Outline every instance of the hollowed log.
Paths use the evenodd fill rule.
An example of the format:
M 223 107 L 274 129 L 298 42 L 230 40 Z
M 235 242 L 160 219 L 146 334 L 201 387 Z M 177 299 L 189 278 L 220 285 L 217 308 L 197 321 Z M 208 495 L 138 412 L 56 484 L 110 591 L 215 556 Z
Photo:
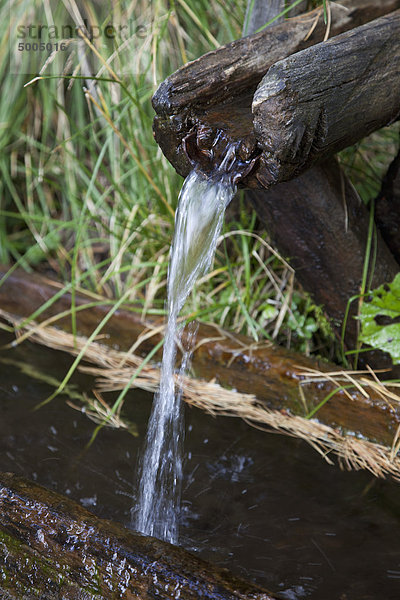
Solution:
M 0 597 L 9 600 L 39 598 L 43 600 L 67 599 L 72 600 L 152 600 L 156 598 L 163 600 L 196 600 L 201 597 L 207 600 L 274 600 L 274 596 L 262 588 L 235 577 L 226 570 L 205 562 L 181 548 L 126 529 L 116 523 L 99 518 L 68 498 L 9 473 L 0 473 Z
M 156 112 L 154 123 L 155 138 L 168 159 L 182 176 L 186 176 L 192 167 L 191 161 L 184 150 L 183 140 L 190 134 L 197 135 L 198 153 L 196 157 L 204 170 L 212 169 L 229 144 L 237 144 L 237 155 L 242 161 L 261 154 L 256 167 L 242 181 L 242 186 L 254 188 L 264 187 L 277 179 L 271 172 L 271 154 L 262 155 L 263 141 L 260 137 L 261 129 L 255 134 L 251 109 L 253 95 L 268 69 L 278 61 L 322 41 L 326 30 L 321 13 L 316 27 L 311 35 L 305 40 L 316 18 L 315 12 L 265 29 L 259 33 L 240 39 L 209 53 L 182 67 L 161 83 L 153 98 L 153 105 Z M 374 0 L 344 0 L 340 3 L 331 3 L 332 17 L 331 36 L 335 36 L 400 8 L 400 0 L 382 0 L 378 3 Z M 377 117 L 375 127 L 382 126 L 383 120 Z M 338 92 L 332 88 L 332 98 L 336 99 Z M 391 118 L 397 117 L 394 110 Z M 365 134 L 365 127 L 359 136 Z M 378 114 L 381 106 L 376 106 Z M 321 49 L 327 46 L 323 43 Z
M 179 173 L 186 175 L 195 162 L 205 171 L 214 169 L 229 144 L 235 144 L 242 185 L 254 190 L 250 196 L 260 218 L 272 235 L 280 252 L 292 261 L 298 279 L 318 304 L 322 304 L 340 335 L 347 302 L 360 291 L 368 233 L 369 212 L 360 202 L 351 184 L 335 164 L 318 166 L 298 178 L 293 178 L 313 163 L 362 137 L 400 115 L 400 12 L 386 13 L 400 7 L 400 2 L 351 2 L 332 3 L 332 40 L 312 46 L 323 38 L 325 28 L 321 18 L 312 35 L 306 39 L 316 13 L 288 21 L 209 53 L 180 69 L 161 84 L 153 99 L 156 116 L 154 126 L 156 140 Z M 377 235 L 377 258 L 372 285 L 379 285 L 392 279 L 399 269 L 381 237 Z M 353 347 L 357 338 L 357 322 L 353 319 L 357 303 L 352 302 L 345 338 L 348 347 Z M 364 360 L 375 368 L 388 368 L 391 364 L 390 357 L 370 352 Z M 287 178 L 292 180 L 283 186 L 269 186 Z M 270 68 L 260 84 L 260 74 Z M 250 170 L 243 167 L 247 160 Z
M 251 391 L 260 405 L 268 409 L 303 416 L 309 411 L 322 403 L 327 396 L 337 390 L 333 398 L 322 406 L 316 416 L 320 422 L 338 430 L 344 435 L 356 436 L 391 447 L 400 423 L 400 406 L 396 403 L 389 404 L 379 393 L 369 389 L 366 397 L 355 387 L 348 394 L 343 390 L 337 389 L 340 383 L 335 383 L 335 370 L 339 381 L 341 371 L 335 365 L 302 355 L 273 344 L 256 344 L 250 338 L 225 332 L 209 325 L 200 324 L 197 339 L 197 346 L 192 359 L 193 368 L 196 376 L 207 381 L 214 380 L 222 386 L 235 389 L 240 393 L 248 394 L 251 380 Z M 19 270 L 9 276 L 0 287 L 0 309 L 25 319 L 60 290 L 60 285 L 42 277 L 27 274 Z M 123 351 L 127 351 L 140 335 L 160 325 L 160 322 L 141 319 L 141 310 L 138 306 L 138 313 L 122 308 L 115 313 L 102 330 L 101 342 L 112 347 L 118 346 Z M 92 297 L 77 293 L 75 300 L 78 307 L 89 305 L 91 309 L 76 311 L 77 334 L 89 336 L 110 309 L 107 305 L 92 307 Z M 71 307 L 71 295 L 67 292 L 47 308 L 36 320 L 42 322 L 46 319 Z M 155 336 L 144 338 L 136 352 L 144 356 L 160 341 L 162 334 L 160 330 Z M 303 385 L 309 369 L 321 372 L 321 380 Z M 67 331 L 71 331 L 71 317 L 65 316 L 55 324 Z M 333 381 L 323 377 L 326 372 L 333 373 Z M 306 399 L 307 410 L 303 403 L 300 387 Z M 0 278 L 6 272 L 0 268 Z M 161 359 L 160 352 L 155 358 Z

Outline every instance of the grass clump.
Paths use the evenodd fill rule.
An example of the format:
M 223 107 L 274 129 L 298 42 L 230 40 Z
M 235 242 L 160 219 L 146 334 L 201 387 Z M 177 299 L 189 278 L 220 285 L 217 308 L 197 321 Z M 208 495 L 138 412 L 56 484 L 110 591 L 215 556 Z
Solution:
M 94 8 L 90 2 L 44 3 L 40 0 L 12 0 L 0 9 L 0 78 L 2 89 L 0 103 L 0 262 L 29 269 L 37 269 L 58 277 L 72 293 L 72 322 L 75 329 L 75 292 L 82 288 L 100 295 L 114 303 L 114 311 L 122 302 L 145 315 L 164 316 L 168 259 L 177 198 L 182 181 L 164 157 L 151 136 L 153 113 L 150 100 L 158 84 L 185 62 L 241 36 L 246 6 L 245 0 L 186 0 L 143 2 L 114 1 Z M 293 270 L 259 233 L 256 217 L 238 201 L 239 210 L 226 224 L 212 272 L 203 278 L 186 306 L 187 317 L 209 321 L 257 339 L 271 339 L 307 353 L 317 352 L 332 358 L 332 333 L 322 313 L 295 283 Z M 66 43 L 66 51 L 54 51 L 40 63 L 40 76 L 17 54 L 18 75 L 9 73 L 13 58 L 12 33 L 19 23 L 52 23 L 52 19 L 79 28 L 85 23 L 86 30 L 103 30 L 112 22 L 116 32 L 114 37 L 81 35 Z M 345 158 L 350 171 L 360 169 L 360 147 Z

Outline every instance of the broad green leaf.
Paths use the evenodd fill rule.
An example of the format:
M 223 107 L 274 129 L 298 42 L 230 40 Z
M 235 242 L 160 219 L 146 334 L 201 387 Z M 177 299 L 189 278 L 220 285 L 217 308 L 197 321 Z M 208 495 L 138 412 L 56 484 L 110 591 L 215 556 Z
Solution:
M 361 322 L 361 329 L 360 340 L 374 348 L 387 352 L 391 355 L 394 364 L 400 364 L 400 273 L 398 273 L 392 283 L 382 285 L 371 292 L 370 296 L 363 302 L 359 318 Z

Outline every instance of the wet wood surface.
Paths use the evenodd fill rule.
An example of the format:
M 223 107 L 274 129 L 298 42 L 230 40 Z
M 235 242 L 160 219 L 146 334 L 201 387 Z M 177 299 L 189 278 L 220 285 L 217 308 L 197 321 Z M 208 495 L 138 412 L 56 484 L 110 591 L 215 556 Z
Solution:
M 135 598 L 143 600 L 164 599 L 195 600 L 202 598 L 209 600 L 273 600 L 274 596 L 262 588 L 235 577 L 226 570 L 205 562 L 181 548 L 128 530 L 116 523 L 98 518 L 70 499 L 9 473 L 0 473 L 0 597 L 10 600 L 37 598 L 44 600 L 131 600 Z
M 269 68 L 278 61 L 322 41 L 326 31 L 321 12 L 316 26 L 311 35 L 306 39 L 318 15 L 314 12 L 267 28 L 259 33 L 240 39 L 209 53 L 182 67 L 161 83 L 152 101 L 156 114 L 154 125 L 155 137 L 167 158 L 181 175 L 186 176 L 191 168 L 191 163 L 182 145 L 184 138 L 193 131 L 197 137 L 198 154 L 196 158 L 204 170 L 213 168 L 213 163 L 229 143 L 239 143 L 237 155 L 244 160 L 259 153 L 260 149 L 254 133 L 251 109 L 252 97 L 259 83 Z M 332 15 L 331 37 L 347 31 L 400 8 L 400 0 L 344 0 L 340 3 L 331 3 Z M 264 187 L 271 177 L 262 153 L 257 165 L 243 181 L 245 187 Z M 212 148 L 212 161 L 208 159 Z
M 277 62 L 270 68 L 260 83 L 254 95 L 252 106 L 254 128 L 266 167 L 265 185 L 290 180 L 313 164 L 351 145 L 378 129 L 400 118 L 400 9 L 390 14 Z
M 193 355 L 193 371 L 196 377 L 209 381 L 214 380 L 221 385 L 245 394 L 253 393 L 260 404 L 269 409 L 288 412 L 294 415 L 305 416 L 307 412 L 319 404 L 340 385 L 323 378 L 325 372 L 341 372 L 335 365 L 298 354 L 268 342 L 259 344 L 248 338 L 223 331 L 210 325 L 200 324 L 197 339 L 197 348 Z M 390 447 L 400 424 L 400 406 L 394 402 L 390 404 L 377 392 L 370 391 L 367 397 L 354 388 L 347 391 L 348 395 L 343 391 L 337 391 L 331 401 L 325 403 L 316 416 L 320 422 L 336 428 L 344 434 L 349 433 Z M 0 309 L 21 317 L 27 317 L 60 290 L 60 285 L 38 275 L 30 275 L 18 270 L 8 277 L 0 287 Z M 101 332 L 100 342 L 127 351 L 142 333 L 161 325 L 161 321 L 142 320 L 140 314 L 125 306 L 111 318 Z M 108 305 L 91 307 L 93 298 L 77 293 L 76 302 L 78 306 L 90 305 L 90 309 L 77 312 L 77 332 L 88 337 L 110 309 Z M 37 322 L 71 308 L 71 294 L 67 292 L 62 295 L 38 317 Z M 144 341 L 135 352 L 144 356 L 161 340 L 162 331 Z M 320 379 L 313 383 L 307 380 L 306 369 L 316 369 L 322 373 Z M 59 327 L 71 332 L 71 319 L 69 315 L 56 322 Z M 6 271 L 0 268 L 0 278 Z M 304 397 L 307 403 L 307 410 L 304 405 Z

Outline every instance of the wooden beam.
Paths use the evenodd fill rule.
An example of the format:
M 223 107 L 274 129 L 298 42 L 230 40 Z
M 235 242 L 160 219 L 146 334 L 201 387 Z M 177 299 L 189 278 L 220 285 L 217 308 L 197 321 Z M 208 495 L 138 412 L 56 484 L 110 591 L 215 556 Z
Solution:
M 400 10 L 399 10 L 277 62 L 270 68 L 260 83 L 253 97 L 252 108 L 256 137 L 262 152 L 264 186 L 291 179 L 318 161 L 347 147 L 378 129 L 400 118 Z
M 181 174 L 186 175 L 190 168 L 189 157 L 205 171 L 213 168 L 229 143 L 237 143 L 237 162 L 239 169 L 255 156 L 262 145 L 261 136 L 268 140 L 267 126 L 258 130 L 259 141 L 255 137 L 249 105 L 255 82 L 266 65 L 321 40 L 325 32 L 322 16 L 312 36 L 304 42 L 316 13 L 267 28 L 264 32 L 233 43 L 184 66 L 161 84 L 154 98 L 154 105 L 158 114 L 155 120 L 156 139 L 169 159 Z M 360 290 L 368 228 L 368 211 L 359 202 L 344 174 L 326 165 L 289 186 L 294 201 L 289 203 L 287 190 L 279 188 L 266 197 L 264 190 L 279 179 L 278 168 L 264 147 L 256 166 L 241 182 L 249 188 L 264 189 L 255 203 L 259 215 L 267 229 L 271 229 L 279 250 L 293 261 L 298 279 L 313 296 L 316 302 L 324 304 L 326 311 L 340 331 L 348 300 Z M 400 4 L 382 2 L 378 3 L 343 2 L 341 6 L 332 3 L 333 21 L 331 36 L 380 15 L 375 11 L 399 8 Z M 377 244 L 380 263 L 376 269 L 374 282 L 378 285 L 393 278 L 397 268 L 381 237 L 377 237 Z M 289 57 L 286 62 L 338 44 L 339 37 Z M 352 310 L 345 335 L 348 347 L 352 347 L 356 339 L 356 325 Z M 392 363 L 387 357 L 369 353 L 367 358 L 370 365 L 376 368 L 386 368 Z M 381 21 L 373 21 L 371 26 L 377 41 L 383 26 Z M 389 94 L 390 98 L 400 96 L 400 86 L 393 85 Z M 374 129 L 388 118 L 385 114 L 382 121 L 371 123 L 367 121 L 365 127 Z M 346 210 L 359 216 L 346 225 Z M 341 252 L 336 241 L 341 239 L 348 253 Z M 195 130 L 188 143 L 182 142 L 191 129 Z M 325 82 L 330 80 L 332 67 L 326 68 Z M 267 115 L 270 120 L 279 119 L 279 111 Z M 294 121 L 287 115 L 289 132 Z M 353 31 L 344 35 L 346 39 L 355 37 Z M 337 211 L 336 218 L 331 218 L 333 205 Z M 290 108 L 295 114 L 297 109 L 294 101 Z M 277 124 L 275 131 L 279 141 L 280 129 Z M 322 264 L 326 270 L 325 275 L 320 277 Z M 383 21 L 390 24 L 393 20 L 386 16 Z M 304 223 L 303 214 L 308 214 L 309 221 Z M 301 201 L 301 212 L 294 206 Z M 307 63 L 306 74 L 313 71 Z M 346 273 L 346 280 L 341 279 L 341 273 Z M 328 202 L 334 202 L 330 208 L 326 209 Z M 331 181 L 325 186 L 324 177 Z M 226 98 L 227 93 L 233 95 L 230 100 Z M 255 119 L 260 117 L 256 109 Z M 274 225 L 273 219 L 282 226 Z M 284 236 L 289 230 L 292 235 Z
M 182 600 L 274 600 L 274 596 L 258 586 L 235 577 L 226 570 L 205 562 L 181 548 L 131 531 L 114 522 L 100 519 L 70 499 L 9 473 L 0 473 L 0 597 L 9 600 L 20 600 L 24 598 L 40 598 L 46 600 L 69 598 L 76 600 L 110 600 L 139 598 L 143 600 L 170 600 L 176 598 Z

